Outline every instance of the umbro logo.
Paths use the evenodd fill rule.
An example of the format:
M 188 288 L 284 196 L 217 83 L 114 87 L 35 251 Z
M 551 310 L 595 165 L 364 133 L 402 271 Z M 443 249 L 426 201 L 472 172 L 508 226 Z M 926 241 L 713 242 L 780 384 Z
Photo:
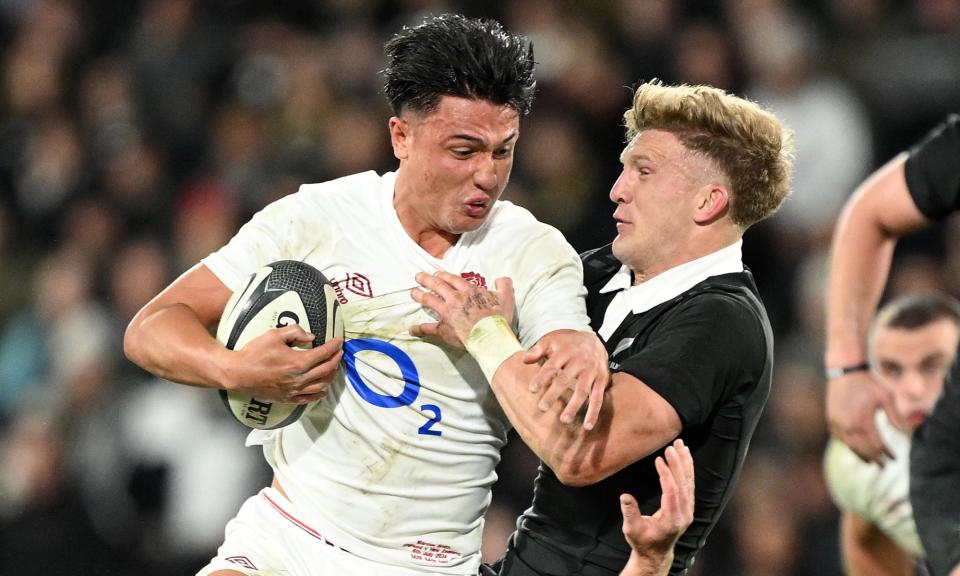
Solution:
M 255 570 L 259 570 L 247 557 L 243 556 L 232 556 L 224 559 L 227 561 L 241 566 L 245 568 Z
M 366 276 L 360 273 L 355 273 L 348 272 L 343 279 L 331 279 L 331 282 L 340 304 L 347 304 L 348 300 L 347 292 L 366 298 L 373 298 L 373 293 L 370 281 Z

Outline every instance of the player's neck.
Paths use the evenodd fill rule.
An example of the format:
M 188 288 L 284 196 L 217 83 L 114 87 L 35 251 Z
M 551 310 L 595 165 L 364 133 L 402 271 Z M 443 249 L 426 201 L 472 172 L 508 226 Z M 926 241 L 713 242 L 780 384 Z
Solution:
M 431 222 L 426 215 L 417 210 L 415 206 L 399 201 L 394 197 L 394 207 L 401 225 L 408 236 L 427 253 L 436 258 L 441 259 L 448 250 L 457 243 L 460 235 L 445 231 Z
M 447 251 L 458 242 L 459 235 L 453 235 L 449 233 L 433 230 L 427 230 L 415 235 L 408 230 L 406 231 L 422 249 L 435 258 L 442 259 Z

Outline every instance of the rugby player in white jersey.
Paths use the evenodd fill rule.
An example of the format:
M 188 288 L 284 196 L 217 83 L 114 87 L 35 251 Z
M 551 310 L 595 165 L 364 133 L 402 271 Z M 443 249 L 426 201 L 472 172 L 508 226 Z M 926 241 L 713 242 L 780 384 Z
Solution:
M 924 552 L 918 535 L 910 501 L 909 477 L 911 435 L 929 415 L 942 391 L 945 378 L 955 355 L 960 336 L 960 303 L 950 297 L 914 295 L 895 299 L 881 309 L 873 321 L 868 337 L 869 366 L 877 380 L 891 397 L 893 412 L 889 418 L 884 410 L 877 410 L 875 417 L 876 426 L 885 445 L 891 450 L 893 457 L 883 465 L 863 460 L 839 439 L 833 438 L 827 447 L 824 465 L 826 480 L 834 501 L 842 512 L 842 550 L 847 573 L 853 576 L 913 575 L 915 562 L 924 558 Z
M 130 359 L 158 376 L 189 385 L 236 390 L 283 402 L 317 402 L 298 422 L 277 431 L 251 433 L 247 443 L 260 445 L 274 472 L 274 484 L 248 500 L 227 527 L 225 541 L 202 575 L 226 576 L 280 574 L 477 574 L 484 515 L 509 424 L 476 361 L 468 354 L 437 339 L 410 334 L 409 328 L 433 319 L 410 295 L 418 272 L 448 271 L 481 286 L 501 276 L 512 277 L 518 303 L 516 329 L 523 346 L 568 346 L 577 355 L 567 363 L 567 421 L 589 402 L 584 426 L 593 426 L 608 376 L 604 348 L 588 329 L 580 260 L 558 231 L 535 220 L 527 211 L 499 198 L 509 179 L 522 116 L 529 111 L 535 86 L 531 43 L 492 22 L 445 15 L 401 31 L 386 44 L 385 92 L 394 110 L 388 129 L 399 168 L 391 174 L 368 172 L 308 186 L 264 208 L 229 243 L 181 276 L 138 313 L 126 331 L 125 351 Z M 336 285 L 347 335 L 306 352 L 288 346 L 313 339 L 296 325 L 272 330 L 235 352 L 222 347 L 211 334 L 233 289 L 260 266 L 281 259 L 303 260 L 317 268 Z

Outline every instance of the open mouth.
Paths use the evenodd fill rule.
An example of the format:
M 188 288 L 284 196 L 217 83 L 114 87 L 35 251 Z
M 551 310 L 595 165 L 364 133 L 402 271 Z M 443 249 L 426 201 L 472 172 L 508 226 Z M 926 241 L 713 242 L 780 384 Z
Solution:
M 466 202 L 464 206 L 467 214 L 474 217 L 481 216 L 485 214 L 489 206 L 489 199 L 478 199 Z

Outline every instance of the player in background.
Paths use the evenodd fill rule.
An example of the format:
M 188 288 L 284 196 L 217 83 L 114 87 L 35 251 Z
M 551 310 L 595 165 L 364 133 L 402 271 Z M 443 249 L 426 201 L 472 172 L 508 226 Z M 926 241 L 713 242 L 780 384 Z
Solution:
M 842 552 L 847 573 L 853 576 L 913 575 L 915 562 L 922 561 L 924 555 L 913 517 L 909 491 L 909 456 L 911 435 L 927 418 L 942 390 L 944 381 L 960 343 L 960 302 L 947 296 L 931 295 L 914 295 L 898 298 L 883 307 L 874 320 L 868 336 L 868 358 L 874 378 L 892 398 L 893 418 L 889 418 L 883 410 L 876 411 L 875 422 L 881 438 L 893 453 L 893 459 L 884 466 L 862 460 L 838 439 L 831 439 L 825 452 L 824 473 L 833 499 L 842 512 Z
M 584 305 L 581 261 L 559 232 L 513 204 L 498 200 L 508 183 L 522 118 L 530 109 L 535 89 L 533 48 L 527 39 L 504 30 L 498 23 L 444 14 L 397 33 L 386 45 L 385 93 L 394 111 L 387 128 L 399 168 L 386 174 L 367 172 L 309 185 L 261 210 L 223 247 L 186 272 L 143 308 L 130 323 L 124 340 L 127 356 L 156 375 L 184 384 L 238 390 L 287 403 L 320 400 L 298 422 L 276 431 L 251 431 L 247 444 L 261 444 L 275 483 L 248 500 L 227 527 L 224 544 L 201 574 L 219 576 L 278 574 L 475 574 L 479 567 L 483 519 L 509 423 L 476 362 L 459 348 L 409 335 L 408 327 L 432 318 L 411 296 L 415 274 L 444 270 L 479 285 L 499 276 L 514 277 L 518 302 L 515 328 L 525 346 L 558 346 L 571 351 L 572 415 L 591 397 L 587 427 L 595 418 L 608 376 L 604 348 L 590 331 Z M 255 269 L 278 259 L 304 260 L 324 273 L 337 288 L 347 337 L 304 352 L 288 346 L 314 338 L 296 326 L 268 331 L 238 351 L 227 350 L 210 336 L 232 291 Z
M 828 289 L 826 362 L 828 385 L 826 410 L 832 433 L 865 460 L 882 462 L 891 455 L 878 433 L 873 418 L 878 408 L 889 405 L 889 398 L 866 368 L 867 330 L 886 283 L 897 239 L 941 220 L 960 209 L 960 116 L 951 115 L 906 153 L 899 154 L 867 179 L 848 201 L 838 221 L 833 240 Z M 960 574 L 960 500 L 956 495 L 960 480 L 960 381 L 950 376 L 928 420 L 915 432 L 910 453 L 910 489 L 915 521 L 927 558 L 927 565 L 935 576 Z
M 416 327 L 416 333 L 439 336 L 452 344 L 461 344 L 478 360 L 517 432 L 541 460 L 532 506 L 521 517 L 499 570 L 500 575 L 568 574 L 615 575 L 623 568 L 631 551 L 621 532 L 616 498 L 625 491 L 634 495 L 645 514 L 656 510 L 661 499 L 654 459 L 678 436 L 691 449 L 696 469 L 696 518 L 677 542 L 671 574 L 685 574 L 733 492 L 753 433 L 770 391 L 773 356 L 773 333 L 751 275 L 741 261 L 742 234 L 747 227 L 773 213 L 789 192 L 791 133 L 775 117 L 755 104 L 710 87 L 667 86 L 654 82 L 640 85 L 625 116 L 628 143 L 621 155 L 622 173 L 610 191 L 618 233 L 612 244 L 583 255 L 588 315 L 609 353 L 612 378 L 597 426 L 591 430 L 565 424 L 557 417 L 564 405 L 553 401 L 552 388 L 539 399 L 529 394 L 526 387 L 540 388 L 549 372 L 524 362 L 537 359 L 538 350 L 546 356 L 545 370 L 565 355 L 545 346 L 525 355 L 510 328 L 513 308 L 510 278 L 497 279 L 497 292 L 483 290 L 450 273 L 419 274 L 415 298 L 437 312 L 441 321 Z

